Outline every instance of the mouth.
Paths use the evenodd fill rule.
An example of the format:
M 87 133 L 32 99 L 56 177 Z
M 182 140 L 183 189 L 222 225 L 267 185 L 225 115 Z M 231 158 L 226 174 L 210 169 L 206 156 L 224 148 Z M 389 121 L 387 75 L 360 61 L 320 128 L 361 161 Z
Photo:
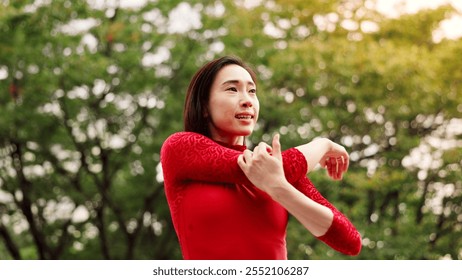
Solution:
M 254 116 L 250 114 L 238 114 L 234 116 L 236 117 L 235 118 L 239 119 L 240 120 L 250 120 L 254 119 Z

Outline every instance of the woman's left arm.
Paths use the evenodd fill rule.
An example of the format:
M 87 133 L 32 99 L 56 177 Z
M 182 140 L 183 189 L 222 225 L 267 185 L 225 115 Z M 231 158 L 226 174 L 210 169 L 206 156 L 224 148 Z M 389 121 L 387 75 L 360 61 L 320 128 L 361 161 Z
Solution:
M 290 184 L 285 177 L 282 162 L 281 148 L 278 133 L 273 139 L 271 155 L 269 152 L 265 143 L 261 143 L 254 148 L 253 152 L 246 150 L 238 158 L 238 165 L 253 185 L 265 192 L 293 215 L 315 236 L 320 236 L 327 232 L 333 220 L 333 214 L 331 209 L 316 202 L 304 195 Z
M 238 159 L 238 163 L 241 168 L 250 181 L 257 187 L 264 191 L 296 218 L 300 222 L 315 236 L 333 248 L 343 253 L 351 255 L 355 255 L 359 253 L 361 246 L 361 240 L 360 235 L 348 219 L 317 192 L 316 188 L 308 188 L 310 181 L 305 177 L 295 184 L 303 184 L 297 188 L 288 183 L 285 178 L 282 166 L 281 151 L 278 134 L 273 138 L 272 149 L 272 154 L 269 154 L 264 143 L 259 144 L 252 152 L 246 150 Z M 332 167 L 328 167 L 329 174 L 334 178 L 341 178 L 342 173 L 331 168 L 336 168 L 333 164 Z M 306 189 L 308 193 L 301 192 Z M 342 236 L 335 236 L 339 234 Z
M 318 204 L 330 209 L 333 215 L 332 223 L 324 234 L 315 236 L 332 248 L 344 254 L 351 255 L 357 255 L 360 253 L 362 245 L 362 240 L 361 235 L 349 219 L 326 199 L 322 195 L 308 178 L 306 177 L 294 184 L 294 187 L 302 193 L 302 194 Z

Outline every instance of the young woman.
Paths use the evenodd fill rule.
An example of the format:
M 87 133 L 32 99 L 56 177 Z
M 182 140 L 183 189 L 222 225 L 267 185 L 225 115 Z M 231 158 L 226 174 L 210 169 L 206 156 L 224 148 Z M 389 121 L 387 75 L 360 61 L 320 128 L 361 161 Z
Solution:
M 274 135 L 271 146 L 261 142 L 251 151 L 245 147 L 245 137 L 251 134 L 258 119 L 260 106 L 258 98 L 255 72 L 236 57 L 223 57 L 205 64 L 192 78 L 187 93 L 184 110 L 184 131 L 173 134 L 163 144 L 161 155 L 166 195 L 184 259 L 287 259 L 286 238 L 286 228 L 290 213 L 317 238 L 336 250 L 349 255 L 358 255 L 361 249 L 361 237 L 351 222 L 318 192 L 306 175 L 318 164 L 326 168 L 329 176 L 335 180 L 340 180 L 348 168 L 349 156 L 343 147 L 327 139 L 320 139 L 282 152 L 278 135 Z

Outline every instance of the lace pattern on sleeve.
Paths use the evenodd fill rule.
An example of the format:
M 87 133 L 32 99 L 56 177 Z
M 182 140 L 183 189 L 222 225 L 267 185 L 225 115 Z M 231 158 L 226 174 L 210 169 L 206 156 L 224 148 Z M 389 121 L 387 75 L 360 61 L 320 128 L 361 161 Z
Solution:
M 355 255 L 359 254 L 362 245 L 361 237 L 358 231 L 345 215 L 336 208 L 325 198 L 324 198 L 309 179 L 305 177 L 296 184 L 296 188 L 310 198 L 318 203 L 331 209 L 334 215 L 333 221 L 327 232 L 322 236 L 316 237 L 335 250 L 348 255 Z

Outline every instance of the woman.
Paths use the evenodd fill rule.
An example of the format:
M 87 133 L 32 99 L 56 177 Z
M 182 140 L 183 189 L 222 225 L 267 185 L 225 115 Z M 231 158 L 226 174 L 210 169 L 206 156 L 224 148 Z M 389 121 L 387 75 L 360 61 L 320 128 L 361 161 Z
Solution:
M 257 95 L 255 73 L 238 58 L 223 57 L 205 64 L 192 78 L 187 93 L 184 110 L 184 132 L 175 133 L 164 142 L 161 152 L 161 157 L 166 195 L 184 259 L 287 259 L 286 240 L 286 229 L 289 213 L 296 217 L 313 235 L 335 249 L 345 254 L 358 255 L 362 246 L 360 235 L 351 222 L 319 193 L 306 175 L 319 163 L 327 169 L 329 176 L 339 181 L 348 167 L 349 156 L 343 147 L 327 139 L 320 139 L 282 152 L 279 141 L 279 135 L 274 136 L 271 146 L 261 142 L 251 151 L 245 148 L 245 137 L 251 134 L 259 117 L 259 103 Z

